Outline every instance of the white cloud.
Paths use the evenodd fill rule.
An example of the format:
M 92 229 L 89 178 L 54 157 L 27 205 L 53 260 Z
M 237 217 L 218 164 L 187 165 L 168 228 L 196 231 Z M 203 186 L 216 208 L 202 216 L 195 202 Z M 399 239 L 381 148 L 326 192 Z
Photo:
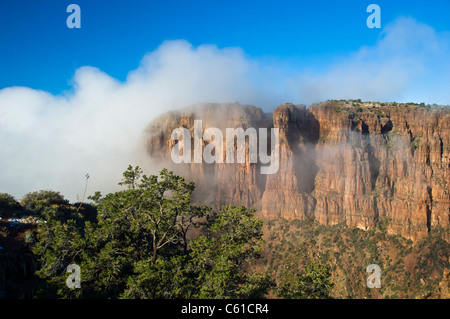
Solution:
M 331 99 L 343 99 L 360 98 L 364 100 L 380 101 L 425 102 L 433 103 L 438 101 L 450 104 L 450 90 L 447 89 L 450 82 L 449 74 L 450 68 L 450 39 L 448 33 L 437 33 L 434 29 L 411 18 L 401 17 L 385 27 L 380 38 L 375 45 L 370 47 L 366 46 L 347 57 L 342 58 L 340 62 L 328 66 L 324 73 L 300 74 L 294 83 L 291 79 L 291 89 L 298 88 L 298 97 L 303 99 L 304 103 L 309 103 Z
M 0 90 L 0 188 L 0 192 L 8 192 L 20 198 L 27 192 L 42 189 L 52 189 L 60 191 L 71 200 L 75 200 L 77 194 L 82 197 L 85 173 L 90 173 L 89 188 L 91 193 L 95 190 L 109 191 L 114 190 L 128 164 L 151 168 L 141 143 L 142 133 L 148 123 L 157 115 L 168 110 L 202 102 L 228 102 L 232 101 L 268 103 L 264 93 L 250 83 L 251 63 L 244 57 L 244 53 L 238 48 L 219 49 L 214 46 L 206 45 L 195 48 L 185 41 L 165 42 L 155 51 L 146 55 L 138 69 L 130 73 L 126 81 L 122 83 L 93 67 L 82 67 L 75 72 L 73 92 L 63 96 L 54 96 L 49 93 L 21 87 L 13 87 Z
M 163 112 L 201 102 L 238 102 L 260 106 L 268 110 L 283 102 L 308 103 L 326 99 L 357 98 L 372 100 L 411 100 L 450 103 L 449 76 L 449 34 L 437 33 L 430 27 L 411 19 L 402 18 L 387 26 L 376 45 L 363 48 L 338 62 L 327 66 L 325 72 L 296 73 L 296 65 L 287 75 L 277 70 L 276 63 L 269 64 L 247 57 L 240 48 L 220 49 L 209 44 L 195 47 L 183 40 L 165 42 L 157 49 L 144 57 L 138 69 L 130 72 L 125 82 L 120 82 L 94 67 L 83 67 L 77 70 L 73 80 L 73 91 L 64 95 L 56 96 L 46 92 L 20 87 L 13 87 L 0 90 L 0 192 L 8 192 L 20 198 L 27 192 L 42 189 L 58 190 L 72 201 L 83 193 L 85 173 L 90 173 L 89 193 L 100 190 L 104 193 L 114 190 L 128 164 L 138 164 L 150 171 L 151 165 L 141 144 L 142 133 L 147 124 L 157 115 Z

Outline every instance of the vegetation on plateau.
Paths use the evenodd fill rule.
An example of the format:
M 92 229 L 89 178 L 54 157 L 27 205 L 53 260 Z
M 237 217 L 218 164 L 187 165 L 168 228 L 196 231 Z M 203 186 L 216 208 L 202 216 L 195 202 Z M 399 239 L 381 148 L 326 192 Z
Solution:
M 444 240 L 444 234 L 449 230 L 439 229 L 433 230 L 428 237 L 415 243 L 399 235 L 388 234 L 387 230 L 389 221 L 385 220 L 379 223 L 376 227 L 366 231 L 361 229 L 348 227 L 345 223 L 330 226 L 322 225 L 312 219 L 289 221 L 284 219 L 265 221 L 265 240 L 264 257 L 258 267 L 272 276 L 276 282 L 293 281 L 289 278 L 299 269 L 308 269 L 315 264 L 330 270 L 332 286 L 328 284 L 330 296 L 334 298 L 420 298 L 436 290 L 442 280 L 445 269 L 450 267 L 449 259 L 450 255 L 450 243 Z M 381 270 L 381 289 L 368 289 L 366 282 L 368 277 L 367 267 L 372 264 L 377 264 Z

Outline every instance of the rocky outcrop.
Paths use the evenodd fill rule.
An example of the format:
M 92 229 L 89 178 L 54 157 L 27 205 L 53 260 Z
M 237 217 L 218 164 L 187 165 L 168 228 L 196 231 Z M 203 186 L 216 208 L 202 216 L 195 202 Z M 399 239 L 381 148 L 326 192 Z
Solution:
M 224 134 L 223 138 L 225 139 L 226 128 L 237 128 L 241 127 L 245 130 L 250 127 L 271 127 L 272 118 L 260 109 L 253 106 L 234 104 L 204 104 L 199 106 L 170 112 L 156 118 L 147 130 L 148 138 L 148 153 L 152 158 L 162 162 L 161 166 L 166 167 L 196 183 L 196 190 L 194 194 L 195 199 L 213 207 L 219 207 L 232 203 L 249 207 L 260 201 L 265 187 L 265 176 L 259 173 L 259 164 L 250 164 L 248 160 L 248 145 L 246 152 L 246 163 L 215 164 L 201 163 L 195 163 L 192 155 L 191 163 L 174 164 L 171 159 L 170 151 L 177 142 L 170 139 L 172 131 L 179 127 L 184 127 L 189 130 L 191 137 L 191 144 L 194 148 L 194 119 L 202 120 L 202 136 L 206 128 L 213 127 L 219 128 Z M 209 140 L 202 140 L 202 147 L 208 144 Z
M 280 168 L 277 174 L 267 175 L 267 179 L 262 199 L 262 212 L 265 218 L 275 218 L 282 217 L 290 219 L 302 219 L 314 213 L 315 200 L 311 193 L 314 188 L 314 180 L 317 168 L 315 162 L 315 144 L 318 138 L 316 122 L 307 111 L 305 106 L 296 106 L 292 105 L 282 105 L 275 110 L 273 114 L 273 126 L 279 128 L 280 140 Z
M 316 216 L 318 220 L 325 223 L 345 221 L 350 225 L 364 228 L 372 226 L 380 219 L 390 219 L 390 232 L 399 233 L 408 238 L 417 239 L 426 236 L 432 227 L 449 227 L 449 195 L 448 191 L 450 115 L 448 110 L 428 110 L 410 105 L 367 106 L 362 108 L 333 103 L 309 108 L 320 121 L 322 145 L 318 145 L 319 158 L 322 162 L 327 160 L 326 152 L 334 149 L 333 163 L 318 162 L 321 170 L 317 177 L 323 182 L 316 181 L 316 195 L 317 201 Z
M 308 107 L 300 105 L 284 104 L 276 108 L 272 114 L 266 114 L 260 109 L 252 106 L 235 104 L 207 104 L 164 114 L 153 121 L 147 130 L 148 136 L 147 143 L 149 155 L 171 169 L 196 183 L 196 200 L 215 207 L 230 203 L 258 208 L 263 218 L 301 219 L 312 216 L 322 224 L 346 223 L 350 226 L 368 229 L 381 220 L 389 219 L 389 231 L 416 240 L 425 237 L 432 228 L 442 227 L 448 229 L 450 222 L 449 169 L 450 165 L 450 113 L 448 108 L 431 109 L 411 104 L 379 103 L 363 103 L 359 101 L 330 101 Z M 198 163 L 174 164 L 170 158 L 170 151 L 175 142 L 170 139 L 172 130 L 178 127 L 186 127 L 193 135 L 194 119 L 202 119 L 202 131 L 209 127 L 216 127 L 225 132 L 225 128 L 279 128 L 279 169 L 276 174 L 264 175 L 259 174 L 260 163 L 252 164 L 248 161 L 249 149 L 246 143 L 247 163 L 215 164 Z M 212 141 L 202 140 L 203 148 Z

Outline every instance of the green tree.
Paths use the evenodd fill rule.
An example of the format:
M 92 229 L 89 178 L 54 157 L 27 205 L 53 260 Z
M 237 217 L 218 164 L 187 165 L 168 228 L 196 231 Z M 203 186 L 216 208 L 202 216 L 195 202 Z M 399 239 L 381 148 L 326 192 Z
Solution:
M 193 222 L 205 214 L 209 210 L 205 206 L 198 207 L 191 204 L 191 194 L 194 189 L 194 184 L 187 182 L 182 178 L 165 169 L 161 171 L 159 176 L 137 176 L 132 173 L 141 171 L 130 167 L 124 174 L 125 180 L 131 175 L 130 182 L 121 182 L 129 188 L 123 191 L 110 194 L 99 200 L 98 209 L 98 227 L 90 243 L 99 252 L 89 258 L 91 260 L 85 268 L 93 275 L 89 277 L 95 280 L 96 275 L 103 279 L 97 286 L 108 292 L 114 284 L 117 288 L 116 296 L 121 294 L 125 297 L 136 297 L 159 298 L 169 295 L 160 291 L 155 283 L 156 278 L 160 278 L 156 282 L 161 282 L 161 274 L 166 272 L 167 278 L 171 278 L 167 269 L 167 260 L 172 260 L 170 256 L 179 254 L 187 249 L 187 231 L 191 226 L 187 221 Z M 148 283 L 152 283 L 151 287 L 145 287 Z M 111 274 L 111 269 L 117 271 Z
M 51 295 L 66 298 L 80 297 L 121 298 L 172 298 L 259 297 L 264 295 L 271 283 L 270 278 L 256 273 L 250 273 L 247 268 L 258 255 L 262 240 L 262 222 L 255 219 L 253 213 L 245 208 L 229 206 L 212 215 L 209 207 L 192 205 L 191 198 L 195 185 L 165 169 L 158 175 L 145 176 L 139 167 L 134 168 L 129 166 L 120 185 L 127 186 L 126 190 L 109 194 L 104 197 L 98 192 L 90 198 L 96 202 L 97 214 L 94 221 L 78 215 L 77 207 L 73 206 L 69 210 L 75 210 L 70 219 L 58 218 L 61 214 L 56 206 L 49 206 L 45 212 L 46 222 L 40 226 L 39 240 L 34 250 L 41 265 L 37 274 L 46 283 L 41 290 L 43 296 Z M 82 289 L 71 290 L 64 285 L 68 274 L 64 271 L 71 262 L 81 266 Z M 190 230 L 195 228 L 204 233 L 196 239 L 189 241 Z
M 183 298 L 194 298 L 197 290 L 196 274 L 191 269 L 189 259 L 189 255 L 181 254 L 174 254 L 159 257 L 155 263 L 145 260 L 139 260 L 133 264 L 135 275 L 127 277 L 127 286 L 123 293 L 120 297 L 128 299 L 131 298 L 141 299 L 158 298 L 178 299 Z
M 124 185 L 131 189 L 135 190 L 138 186 L 139 179 L 140 179 L 143 172 L 143 170 L 138 166 L 137 165 L 134 169 L 130 164 L 127 169 L 123 174 L 123 178 L 121 182 L 119 182 L 119 185 Z
M 47 286 L 61 297 L 73 297 L 73 293 L 67 293 L 64 286 L 67 275 L 65 270 L 69 263 L 77 263 L 82 268 L 83 287 L 78 292 L 78 296 L 118 297 L 123 293 L 132 276 L 139 275 L 145 270 L 156 271 L 163 260 L 156 265 L 159 256 L 169 255 L 174 251 L 187 249 L 187 231 L 191 226 L 187 221 L 195 222 L 195 218 L 200 218 L 208 211 L 206 206 L 191 206 L 191 195 L 195 184 L 186 182 L 182 177 L 177 176 L 165 169 L 160 172 L 160 176 L 141 176 L 141 169 L 129 167 L 124 174 L 124 180 L 120 183 L 129 187 L 125 190 L 103 196 L 97 192 L 93 198 L 97 204 L 97 213 L 95 221 L 77 218 L 74 214 L 69 218 L 61 219 L 61 209 L 54 205 L 43 210 L 47 222 L 40 225 L 40 233 L 35 252 L 39 257 L 41 266 L 37 274 L 49 283 L 60 282 L 59 287 Z M 151 297 L 160 296 L 153 290 Z M 142 266 L 145 262 L 149 263 L 149 268 Z M 70 207 L 77 212 L 76 206 Z M 63 216 L 71 216 L 65 212 Z
M 217 214 L 210 215 L 207 225 L 207 234 L 199 237 L 191 243 L 193 264 L 198 273 L 197 279 L 199 283 L 197 298 L 255 298 L 264 296 L 273 284 L 269 276 L 256 273 L 249 273 L 248 268 L 250 262 L 258 258 L 262 245 L 262 221 L 254 219 L 254 210 L 250 210 L 242 206 L 237 207 L 231 205 L 223 207 Z
M 191 205 L 191 194 L 195 187 L 194 183 L 185 181 L 183 177 L 177 176 L 165 169 L 160 172 L 159 180 L 155 175 L 148 177 L 144 175 L 140 177 L 140 167 L 134 169 L 130 166 L 124 174 L 124 180 L 120 184 L 129 186 L 127 190 L 107 195 L 98 205 L 100 227 L 109 231 L 105 232 L 107 239 L 118 239 L 126 233 L 130 246 L 135 246 L 140 258 L 146 257 L 140 252 L 152 252 L 152 262 L 156 261 L 159 251 L 167 245 L 181 243 L 187 245 L 186 233 L 190 226 L 188 222 L 203 216 L 207 210 L 206 206 L 198 207 Z M 140 178 L 140 184 L 136 179 Z
M 285 273 L 277 290 L 277 296 L 281 298 L 292 299 L 326 299 L 330 298 L 330 293 L 334 285 L 331 280 L 331 274 L 328 268 L 317 263 L 313 262 L 300 272 L 294 273 Z
M 80 295 L 78 290 L 64 289 L 65 281 L 67 276 L 66 269 L 69 264 L 80 264 L 82 255 L 86 246 L 83 234 L 80 228 L 74 220 L 62 221 L 52 217 L 45 222 L 40 224 L 37 243 L 33 249 L 33 253 L 39 258 L 39 268 L 36 272 L 37 276 L 42 279 L 38 283 L 38 287 L 36 297 L 53 298 L 57 297 L 72 298 Z M 49 208 L 55 210 L 54 215 L 55 217 L 57 208 Z

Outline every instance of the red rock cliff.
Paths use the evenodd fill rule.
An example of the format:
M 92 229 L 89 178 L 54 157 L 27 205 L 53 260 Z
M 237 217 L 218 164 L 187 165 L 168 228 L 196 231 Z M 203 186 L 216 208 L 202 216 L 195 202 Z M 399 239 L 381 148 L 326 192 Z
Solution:
M 448 109 L 428 109 L 411 104 L 379 103 L 362 103 L 358 101 L 329 101 L 308 107 L 288 104 L 278 106 L 270 117 L 257 107 L 234 104 L 207 104 L 164 114 L 153 121 L 148 129 L 148 153 L 152 158 L 165 161 L 163 165 L 196 182 L 196 200 L 215 207 L 231 203 L 258 208 L 264 218 L 302 219 L 310 215 L 323 224 L 346 223 L 350 226 L 366 229 L 373 226 L 380 220 L 389 219 L 389 231 L 416 240 L 424 237 L 433 228 L 441 227 L 449 229 L 450 225 L 449 169 L 450 165 L 450 113 Z M 186 164 L 174 164 L 170 157 L 170 150 L 176 142 L 170 140 L 172 130 L 178 127 L 186 127 L 193 135 L 194 119 L 202 120 L 202 131 L 209 127 L 217 127 L 225 133 L 225 128 L 279 128 L 280 146 L 279 170 L 276 174 L 260 175 L 259 164 L 250 164 L 248 160 L 248 142 L 246 146 L 247 163 L 217 164 L 196 163 Z M 203 140 L 203 146 L 211 142 Z

